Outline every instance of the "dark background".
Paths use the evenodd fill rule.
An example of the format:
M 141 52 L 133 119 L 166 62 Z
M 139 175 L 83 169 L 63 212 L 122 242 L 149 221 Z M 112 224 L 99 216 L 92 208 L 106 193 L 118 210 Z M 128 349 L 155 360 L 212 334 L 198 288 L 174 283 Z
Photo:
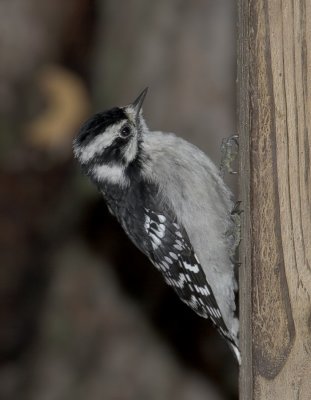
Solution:
M 235 132 L 235 2 L 226 0 L 154 0 L 1 0 L 0 5 L 0 213 L 1 260 L 0 279 L 0 398 L 4 400 L 167 400 L 237 399 L 237 367 L 227 346 L 210 325 L 181 303 L 144 256 L 136 250 L 110 215 L 96 190 L 82 175 L 72 157 L 71 141 L 81 122 L 95 111 L 131 102 L 145 86 L 151 87 L 144 106 L 146 120 L 151 129 L 175 132 L 201 147 L 219 165 L 221 139 Z

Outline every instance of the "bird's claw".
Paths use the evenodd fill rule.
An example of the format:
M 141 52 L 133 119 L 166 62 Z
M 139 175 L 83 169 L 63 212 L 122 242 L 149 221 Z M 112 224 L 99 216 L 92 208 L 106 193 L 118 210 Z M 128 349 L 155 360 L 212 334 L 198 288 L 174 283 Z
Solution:
M 239 148 L 238 135 L 233 135 L 231 136 L 222 140 L 221 149 L 221 155 L 220 172 L 222 177 L 223 177 L 226 171 L 233 175 L 235 175 L 239 173 L 233 169 L 232 165 L 236 159 L 238 155 Z

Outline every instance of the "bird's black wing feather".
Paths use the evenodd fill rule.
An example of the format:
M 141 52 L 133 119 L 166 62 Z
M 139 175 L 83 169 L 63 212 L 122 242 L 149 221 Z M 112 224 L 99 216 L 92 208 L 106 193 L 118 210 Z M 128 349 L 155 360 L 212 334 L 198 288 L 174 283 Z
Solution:
M 205 274 L 192 246 L 185 228 L 177 220 L 175 214 L 169 206 L 159 199 L 158 190 L 153 190 L 150 186 L 141 188 L 138 201 L 137 190 L 132 198 L 128 198 L 128 206 L 126 210 L 119 210 L 123 215 L 120 221 L 127 234 L 141 251 L 146 254 L 153 264 L 162 274 L 166 283 L 173 288 L 183 302 L 193 309 L 196 313 L 205 318 L 209 318 L 225 338 L 234 344 L 234 340 L 227 329 L 211 287 L 207 281 Z
M 196 313 L 205 318 L 209 318 L 218 329 L 223 336 L 234 343 L 233 339 L 228 331 L 215 298 L 211 287 L 207 281 L 203 270 L 191 244 L 186 231 L 176 220 L 168 210 L 160 211 L 149 208 L 145 208 L 145 222 L 144 227 L 149 239 L 149 258 L 155 266 L 162 274 L 166 283 L 173 288 L 183 302 L 193 309 Z

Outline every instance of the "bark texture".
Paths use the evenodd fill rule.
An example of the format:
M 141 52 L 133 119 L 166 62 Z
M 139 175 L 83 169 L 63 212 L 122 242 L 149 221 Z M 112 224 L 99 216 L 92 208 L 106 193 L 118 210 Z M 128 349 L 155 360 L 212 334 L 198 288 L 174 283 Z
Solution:
M 310 176 L 311 110 L 310 84 L 311 80 L 311 5 L 309 1 L 273 0 L 240 0 L 239 9 L 239 98 L 240 104 L 239 121 L 241 136 L 241 166 L 243 173 L 241 188 L 245 209 L 243 256 L 244 266 L 241 272 L 242 347 L 244 354 L 244 365 L 241 372 L 241 399 L 309 399 L 311 391 L 310 349 L 311 341 L 310 319 L 311 307 L 311 250 L 310 246 L 311 232 Z

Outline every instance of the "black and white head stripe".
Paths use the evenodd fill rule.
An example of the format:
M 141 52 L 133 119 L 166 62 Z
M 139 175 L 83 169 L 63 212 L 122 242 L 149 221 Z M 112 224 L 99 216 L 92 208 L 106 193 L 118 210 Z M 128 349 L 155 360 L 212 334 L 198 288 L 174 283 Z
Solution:
M 123 186 L 129 183 L 124 170 L 138 157 L 140 147 L 140 138 L 128 112 L 128 108 L 114 108 L 114 109 L 101 113 L 96 114 L 83 125 L 77 137 L 74 142 L 74 152 L 87 175 L 96 182 L 115 184 Z
M 127 116 L 123 108 L 116 107 L 106 111 L 97 113 L 87 120 L 82 126 L 75 140 L 75 144 L 81 146 L 86 145 L 90 142 L 97 136 L 102 133 L 110 126 L 123 121 L 127 119 Z
M 99 163 L 102 153 L 113 145 L 118 136 L 120 130 L 126 122 L 127 118 L 125 113 L 121 108 L 116 108 L 105 112 L 96 114 L 83 125 L 77 137 L 74 142 L 74 151 L 75 155 L 79 160 L 81 164 L 95 163 Z M 114 159 L 114 155 L 113 151 L 110 159 Z M 118 143 L 113 147 L 117 148 Z M 107 160 L 105 160 L 106 164 Z
M 171 286 L 177 293 L 181 300 L 194 310 L 196 313 L 205 318 L 209 318 L 217 328 L 223 337 L 229 341 L 235 347 L 235 342 L 228 330 L 223 320 L 222 316 L 211 288 L 207 281 L 203 270 L 197 257 L 194 252 L 185 229 L 173 219 L 170 213 L 154 211 L 149 208 L 145 208 L 145 220 L 144 227 L 149 239 L 150 245 L 150 250 L 149 257 L 157 269 L 162 273 L 167 284 Z

